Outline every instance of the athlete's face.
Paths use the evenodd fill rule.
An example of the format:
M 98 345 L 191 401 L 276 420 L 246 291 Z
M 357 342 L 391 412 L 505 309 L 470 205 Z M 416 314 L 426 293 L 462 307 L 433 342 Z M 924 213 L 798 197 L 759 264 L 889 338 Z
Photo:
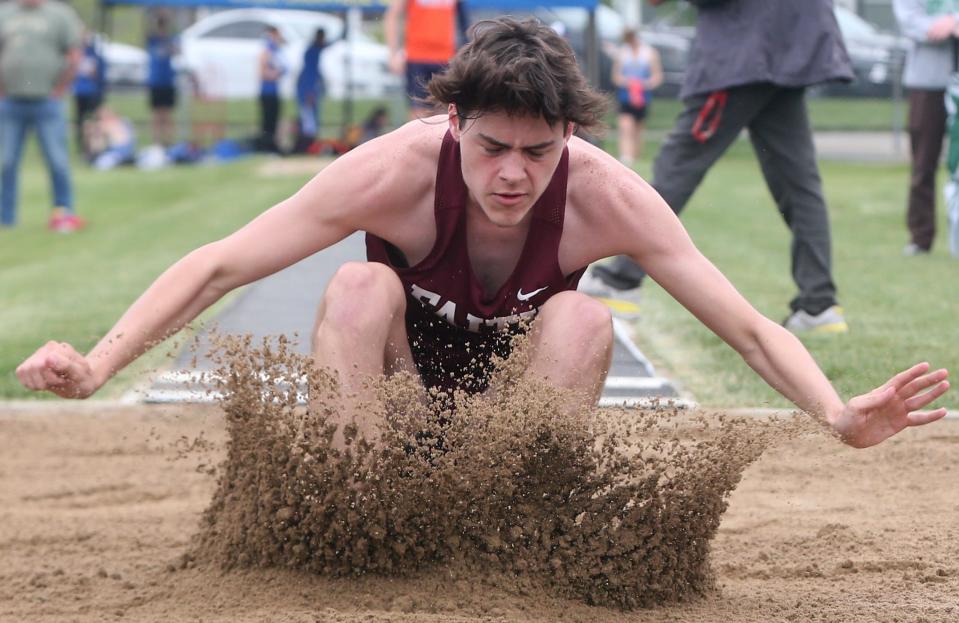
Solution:
M 553 175 L 572 132 L 572 124 L 557 123 L 551 126 L 542 117 L 512 116 L 502 113 L 485 113 L 478 118 L 465 121 L 461 126 L 454 104 L 449 109 L 449 122 L 453 137 L 459 142 L 463 177 L 467 187 L 471 206 L 478 207 L 493 224 L 503 227 L 511 227 L 521 223 L 544 191 Z

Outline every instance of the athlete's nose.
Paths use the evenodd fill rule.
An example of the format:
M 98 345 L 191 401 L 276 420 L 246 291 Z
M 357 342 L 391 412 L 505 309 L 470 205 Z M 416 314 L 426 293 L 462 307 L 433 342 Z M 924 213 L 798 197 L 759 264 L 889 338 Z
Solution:
M 515 184 L 520 182 L 525 175 L 525 168 L 522 154 L 511 151 L 501 159 L 500 164 L 499 175 L 500 179 L 509 184 Z

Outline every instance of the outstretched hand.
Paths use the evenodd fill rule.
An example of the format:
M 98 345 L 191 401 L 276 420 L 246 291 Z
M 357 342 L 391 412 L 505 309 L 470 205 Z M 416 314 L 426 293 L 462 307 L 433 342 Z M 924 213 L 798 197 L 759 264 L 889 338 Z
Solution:
M 49 391 L 63 398 L 86 398 L 93 394 L 98 387 L 92 368 L 86 358 L 67 343 L 51 341 L 39 349 L 16 369 L 16 376 L 24 387 L 37 391 Z
M 940 369 L 929 373 L 929 363 L 920 363 L 894 376 L 883 385 L 868 393 L 853 398 L 848 402 L 839 418 L 832 422 L 833 427 L 846 443 L 854 447 L 863 448 L 877 444 L 910 426 L 919 426 L 938 420 L 947 414 L 945 407 L 925 412 L 920 410 L 944 394 L 949 388 L 947 369 Z

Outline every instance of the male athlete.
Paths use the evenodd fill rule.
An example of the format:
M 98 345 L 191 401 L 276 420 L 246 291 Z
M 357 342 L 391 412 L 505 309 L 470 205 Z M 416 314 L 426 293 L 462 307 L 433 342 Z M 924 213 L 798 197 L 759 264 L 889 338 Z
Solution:
M 859 448 L 873 445 L 905 428 L 941 419 L 946 410 L 919 411 L 948 390 L 947 371 L 928 372 L 928 364 L 915 365 L 867 394 L 843 402 L 800 342 L 784 328 L 760 315 L 696 248 L 671 210 L 646 182 L 603 151 L 573 136 L 574 126 L 595 127 L 606 102 L 588 87 L 566 42 L 545 25 L 507 18 L 480 23 L 446 72 L 430 82 L 431 96 L 448 109 L 448 115 L 410 123 L 339 158 L 294 194 L 228 237 L 195 250 L 162 274 L 86 357 L 66 344 L 49 342 L 16 369 L 24 386 L 68 397 L 87 397 L 152 344 L 177 331 L 227 292 L 282 269 L 358 231 L 367 231 L 369 261 L 343 264 L 326 288 L 313 335 L 315 363 L 338 373 L 345 401 L 370 399 L 363 383 L 370 377 L 403 371 L 418 372 L 424 384 L 484 391 L 484 360 L 505 348 L 500 337 L 524 317 L 533 317 L 526 375 L 597 398 L 610 363 L 612 332 L 608 308 L 575 290 L 578 278 L 592 261 L 622 253 L 638 261 L 658 283 L 731 346 L 774 388 Z M 358 413 L 364 434 L 375 440 L 380 422 Z

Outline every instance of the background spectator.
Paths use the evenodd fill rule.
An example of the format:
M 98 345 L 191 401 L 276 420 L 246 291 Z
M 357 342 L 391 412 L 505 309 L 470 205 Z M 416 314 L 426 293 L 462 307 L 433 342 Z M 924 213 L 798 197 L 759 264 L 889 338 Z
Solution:
M 168 16 L 162 12 L 156 14 L 146 40 L 146 45 L 149 58 L 149 71 L 148 80 L 150 103 L 152 114 L 153 143 L 169 146 L 175 141 L 175 129 L 173 121 L 173 111 L 176 105 L 176 76 L 172 61 L 178 50 L 177 39 L 171 34 Z
M 72 82 L 81 54 L 81 23 L 73 9 L 57 0 L 17 0 L 0 4 L 0 86 L 3 96 L 0 100 L 0 160 L 3 164 L 0 179 L 0 226 L 13 226 L 16 220 L 19 166 L 27 130 L 35 128 L 51 178 L 53 193 L 53 209 L 48 225 L 51 230 L 67 233 L 83 228 L 84 221 L 75 214 L 68 148 L 67 127 L 63 99 Z
M 632 167 L 641 154 L 644 125 L 650 108 L 651 92 L 662 84 L 663 78 L 662 64 L 657 50 L 641 41 L 636 31 L 630 29 L 624 33 L 622 46 L 618 50 L 613 64 L 611 80 L 617 88 L 617 98 L 619 106 L 618 123 L 619 147 L 620 160 L 628 167 Z
M 75 104 L 76 146 L 84 155 L 88 155 L 83 149 L 84 145 L 83 136 L 83 124 L 100 106 L 103 102 L 106 88 L 106 61 L 100 49 L 100 45 L 91 30 L 85 29 L 83 41 L 83 52 L 77 68 L 76 76 L 73 85 L 73 89 Z
M 280 152 L 276 137 L 279 116 L 281 112 L 281 101 L 279 93 L 279 81 L 286 71 L 286 67 L 281 48 L 284 42 L 282 36 L 276 27 L 271 26 L 266 29 L 264 45 L 260 58 L 259 66 L 260 84 L 260 133 L 257 147 L 262 151 L 267 151 L 276 153 Z
M 97 169 L 102 170 L 110 169 L 123 164 L 132 164 L 136 158 L 136 135 L 132 122 L 128 119 L 119 116 L 107 106 L 103 105 L 97 111 L 84 125 L 84 139 L 85 151 L 88 155 L 89 162 Z
M 903 34 L 912 40 L 913 46 L 907 57 L 903 78 L 904 86 L 909 89 L 909 112 L 908 125 L 911 149 L 911 173 L 907 209 L 907 225 L 911 239 L 902 251 L 906 255 L 928 254 L 932 246 L 936 231 L 936 178 L 946 126 L 945 91 L 950 74 L 957 69 L 953 65 L 953 52 L 959 7 L 959 0 L 894 0 L 894 9 L 898 24 Z
M 325 84 L 320 62 L 323 50 L 327 47 L 325 30 L 321 28 L 316 31 L 313 41 L 304 51 L 303 66 L 297 80 L 298 126 L 296 152 L 304 152 L 320 134 L 322 126 L 322 103 L 325 93 Z
M 853 74 L 836 20 L 832 0 L 741 0 L 721 2 L 701 0 L 696 33 L 681 95 L 685 106 L 654 162 L 653 185 L 675 212 L 680 213 L 707 172 L 746 128 L 768 187 L 793 237 L 791 248 L 792 274 L 800 293 L 789 303 L 792 312 L 783 324 L 793 332 L 842 332 L 849 329 L 837 302 L 831 264 L 831 235 L 805 100 L 805 87 L 829 80 L 852 80 Z M 583 287 L 584 291 L 613 298 L 634 296 L 646 272 L 629 257 L 617 257 L 611 264 L 596 266 Z M 664 0 L 650 0 L 653 5 Z
M 391 71 L 406 78 L 406 87 L 411 119 L 432 113 L 432 109 L 424 101 L 427 95 L 425 87 L 434 73 L 443 71 L 456 50 L 459 5 L 456 0 L 392 0 L 384 16 L 384 22 L 386 41 L 390 52 L 389 63 Z M 400 38 L 400 20 L 405 17 L 404 37 Z

